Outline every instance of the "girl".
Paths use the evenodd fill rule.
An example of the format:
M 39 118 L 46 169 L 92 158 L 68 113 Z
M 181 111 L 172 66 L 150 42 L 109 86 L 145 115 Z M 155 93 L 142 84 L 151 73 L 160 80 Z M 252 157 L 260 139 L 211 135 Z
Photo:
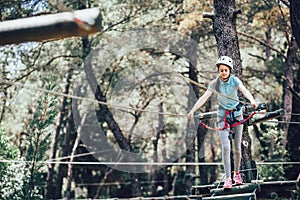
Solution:
M 240 79 L 231 75 L 231 73 L 233 70 L 233 62 L 231 58 L 227 56 L 222 56 L 217 60 L 216 65 L 218 69 L 219 76 L 214 80 L 210 82 L 208 90 L 199 98 L 193 107 L 188 114 L 189 119 L 193 118 L 195 111 L 205 104 L 209 97 L 215 92 L 217 93 L 217 98 L 219 105 L 217 117 L 218 127 L 222 129 L 225 125 L 224 118 L 229 118 L 229 116 L 225 116 L 226 111 L 233 111 L 233 115 L 236 120 L 243 120 L 243 116 L 242 109 L 236 107 L 239 105 L 239 101 L 237 93 L 239 89 L 243 94 L 251 103 L 253 107 L 257 108 L 258 106 L 252 95 L 245 87 L 242 83 Z M 229 129 L 220 130 L 219 133 L 222 145 L 222 156 L 225 172 L 226 177 L 225 182 L 223 188 L 232 188 L 231 172 L 230 157 L 231 145 L 230 147 L 229 133 L 230 129 Z M 234 167 L 234 174 L 233 179 L 235 182 L 235 184 L 241 184 L 243 181 L 240 176 L 239 171 L 241 159 L 241 143 L 243 126 L 242 124 L 232 129 L 235 135 L 235 139 L 233 141 Z

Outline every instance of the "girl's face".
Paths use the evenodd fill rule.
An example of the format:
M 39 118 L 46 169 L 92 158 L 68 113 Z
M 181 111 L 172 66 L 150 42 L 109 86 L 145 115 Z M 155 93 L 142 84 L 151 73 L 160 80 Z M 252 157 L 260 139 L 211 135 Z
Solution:
M 230 67 L 229 67 L 226 65 L 221 64 L 220 66 L 219 64 L 219 67 L 218 71 L 219 69 L 219 74 L 222 80 L 224 80 L 224 81 L 229 77 L 230 73 Z

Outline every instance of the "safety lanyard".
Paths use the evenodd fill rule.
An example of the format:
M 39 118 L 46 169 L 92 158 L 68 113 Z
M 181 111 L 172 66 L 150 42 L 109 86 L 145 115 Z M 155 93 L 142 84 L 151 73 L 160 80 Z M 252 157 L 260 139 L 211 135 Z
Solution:
M 224 118 L 224 127 L 220 128 L 214 128 L 207 125 L 200 120 L 199 123 L 202 126 L 207 129 L 217 131 L 224 130 L 229 128 L 230 129 L 240 125 L 246 122 L 247 121 L 257 113 L 258 112 L 253 112 L 245 119 L 232 124 L 229 124 L 227 120 L 227 116 L 231 113 L 233 112 L 231 111 L 226 110 Z

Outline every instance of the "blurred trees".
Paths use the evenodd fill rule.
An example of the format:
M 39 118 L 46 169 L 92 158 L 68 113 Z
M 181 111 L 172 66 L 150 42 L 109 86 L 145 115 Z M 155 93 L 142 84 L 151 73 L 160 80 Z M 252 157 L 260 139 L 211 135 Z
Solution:
M 212 1 L 203 2 L 192 0 L 173 1 L 169 0 L 157 1 L 105 1 L 100 0 L 90 1 L 14 1 L 1 1 L 0 11 L 1 21 L 50 13 L 94 7 L 100 7 L 103 17 L 103 31 L 85 38 L 69 38 L 57 41 L 40 43 L 32 42 L 16 45 L 1 46 L 1 78 L 24 86 L 1 84 L 1 129 L 1 159 L 26 160 L 18 164 L 19 168 L 8 168 L 9 164 L 1 163 L 1 179 L 11 184 L 0 185 L 3 195 L 12 198 L 17 196 L 26 198 L 22 192 L 26 189 L 31 197 L 42 198 L 61 198 L 66 197 L 97 198 L 187 194 L 189 185 L 197 183 L 207 184 L 217 180 L 220 173 L 218 168 L 182 166 L 167 166 L 150 173 L 131 173 L 130 169 L 147 171 L 147 166 L 125 166 L 121 168 L 115 165 L 67 165 L 58 161 L 90 162 L 131 161 L 132 157 L 114 157 L 124 155 L 120 150 L 137 153 L 136 160 L 151 162 L 214 162 L 221 161 L 219 143 L 217 135 L 202 129 L 196 133 L 185 117 L 159 114 L 162 113 L 187 114 L 188 108 L 205 89 L 209 80 L 216 76 L 214 64 L 218 56 L 232 50 L 227 48 L 234 43 L 215 40 L 213 29 L 220 35 L 231 36 L 222 30 L 232 26 L 226 26 L 227 20 L 216 15 L 212 26 L 211 21 L 202 17 L 212 12 L 214 7 L 224 8 Z M 244 0 L 229 3 L 236 8 L 234 24 L 239 32 L 234 58 L 238 64 L 238 74 L 243 76 L 244 84 L 254 95 L 258 101 L 271 103 L 270 110 L 285 107 L 290 117 L 281 120 L 299 122 L 297 102 L 299 88 L 299 51 L 292 36 L 297 37 L 297 25 L 290 26 L 289 17 L 289 4 L 284 1 L 255 2 Z M 264 146 L 271 145 L 275 151 L 269 152 L 264 149 L 252 152 L 256 160 L 267 159 L 286 161 L 297 161 L 299 143 L 295 140 L 299 125 L 281 126 L 277 125 L 271 130 L 263 124 L 254 127 L 255 135 L 250 131 L 254 143 Z M 146 41 L 159 48 L 132 49 L 127 46 L 129 41 L 138 47 L 139 41 L 151 40 L 156 37 L 147 36 L 154 27 L 175 34 L 169 35 L 170 41 L 164 36 L 161 41 Z M 66 95 L 74 95 L 126 107 L 121 109 L 105 104 L 96 104 L 81 100 L 34 91 L 27 88 L 39 87 L 57 91 Z M 295 179 L 297 169 L 284 172 L 281 177 Z M 199 84 L 186 85 L 181 76 L 188 77 Z M 266 133 L 281 133 L 285 130 L 285 134 L 276 140 Z M 201 108 L 201 112 L 215 110 L 213 97 L 210 107 Z M 58 162 L 47 165 L 38 162 L 48 160 Z M 14 177 L 13 173 L 25 175 L 21 180 Z M 7 186 L 14 184 L 16 191 L 8 191 Z M 126 32 L 132 30 L 140 29 L 145 35 L 134 34 L 138 31 Z M 78 133 L 82 133 L 80 143 L 75 143 Z M 140 110 L 159 111 L 159 113 L 144 112 Z M 291 11 L 295 4 L 291 0 Z M 176 32 L 183 37 L 177 39 Z M 287 144 L 284 146 L 279 148 L 277 144 Z M 72 172 L 72 178 L 68 176 L 68 172 Z M 194 178 L 200 174 L 201 180 Z M 155 36 L 164 35 L 162 31 Z M 48 79 L 54 75 L 56 80 Z M 167 44 L 161 47 L 158 43 Z M 8 140 L 7 135 L 13 138 Z

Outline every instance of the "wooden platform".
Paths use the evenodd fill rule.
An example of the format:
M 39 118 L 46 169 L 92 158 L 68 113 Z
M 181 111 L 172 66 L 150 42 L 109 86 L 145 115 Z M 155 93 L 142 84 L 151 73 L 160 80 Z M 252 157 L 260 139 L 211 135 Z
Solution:
M 223 182 L 216 182 L 215 184 L 194 186 L 192 187 L 190 195 L 167 196 L 151 197 L 143 197 L 129 198 L 132 200 L 165 200 L 169 199 L 176 200 L 193 200 L 191 199 L 200 200 L 257 200 L 264 199 L 262 200 L 271 199 L 279 199 L 300 200 L 299 180 L 293 181 L 276 181 L 268 182 L 258 181 L 254 181 L 250 183 L 242 183 L 244 184 L 234 186 L 230 189 L 223 189 Z M 114 198 L 111 200 L 123 200 L 118 198 Z
M 192 186 L 192 195 L 201 197 L 201 199 L 206 200 L 222 199 L 226 200 L 230 199 L 241 200 L 245 199 L 249 200 L 262 199 L 273 199 L 284 198 L 295 199 L 300 199 L 299 188 L 299 181 L 295 180 L 296 181 L 277 181 L 269 182 L 257 181 L 236 186 L 234 186 L 230 189 L 223 189 L 223 183 L 219 183 L 208 185 Z

